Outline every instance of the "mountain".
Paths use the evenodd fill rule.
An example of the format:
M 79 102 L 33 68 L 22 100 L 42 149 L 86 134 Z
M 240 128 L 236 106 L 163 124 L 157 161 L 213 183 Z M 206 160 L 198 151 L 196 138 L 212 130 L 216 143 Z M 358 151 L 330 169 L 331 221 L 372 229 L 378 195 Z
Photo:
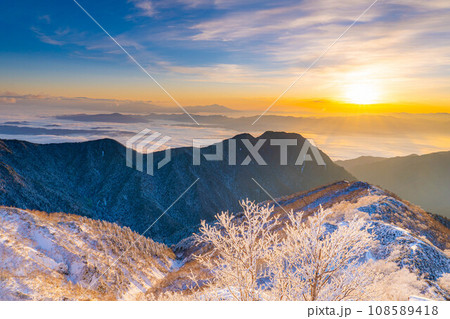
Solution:
M 224 161 L 205 161 L 203 157 L 200 165 L 193 165 L 193 149 L 189 147 L 172 149 L 170 163 L 155 171 L 153 176 L 126 166 L 126 148 L 114 140 L 106 139 L 80 143 L 36 144 L 14 140 L 0 140 L 0 204 L 25 209 L 34 209 L 49 212 L 65 212 L 116 223 L 142 233 L 159 218 L 158 222 L 145 233 L 149 238 L 169 244 L 175 243 L 196 230 L 201 220 L 211 221 L 216 213 L 225 210 L 236 210 L 240 199 L 247 198 L 258 201 L 269 199 L 268 195 L 257 185 L 255 180 L 271 195 L 277 197 L 309 189 L 341 180 L 353 180 L 352 175 L 331 161 L 325 153 L 319 152 L 326 165 L 322 166 L 313 161 L 306 161 L 300 166 L 294 164 L 306 140 L 301 135 L 281 132 L 266 132 L 257 138 L 244 133 L 233 138 L 236 144 L 236 165 L 229 165 L 229 140 L 223 141 Z M 250 153 L 244 143 L 247 139 L 253 145 L 264 142 L 259 152 L 268 165 L 259 165 L 252 159 L 248 165 L 240 165 Z M 298 146 L 289 146 L 287 156 L 287 165 L 280 165 L 280 147 L 267 142 L 276 139 L 294 139 Z M 215 145 L 200 149 L 203 154 L 213 154 L 217 150 Z M 165 151 L 153 153 L 154 162 L 158 163 L 165 155 Z M 177 198 L 198 179 L 196 183 L 174 204 Z M 147 162 L 148 156 L 144 156 L 144 168 Z
M 347 170 L 350 170 L 355 167 L 362 165 L 367 165 L 372 164 L 388 158 L 383 157 L 365 156 L 360 156 L 360 157 L 352 159 L 346 160 L 339 160 L 335 161 L 335 163 L 343 167 Z
M 448 195 L 450 187 L 450 151 L 433 153 L 424 155 L 412 155 L 403 157 L 385 158 L 387 159 L 366 157 L 345 161 L 335 162 L 345 168 L 360 180 L 375 184 L 387 189 L 397 194 L 403 198 L 421 206 L 426 210 L 443 215 L 450 218 L 450 198 Z
M 66 213 L 47 213 L 2 206 L 0 210 L 0 254 L 2 258 L 0 265 L 0 300 L 158 300 L 165 293 L 184 293 L 171 298 L 189 300 L 192 284 L 191 275 L 207 277 L 209 273 L 193 259 L 193 255 L 210 252 L 208 246 L 199 246 L 190 236 L 171 248 L 141 236 L 127 228 L 106 222 Z M 389 277 L 388 285 L 380 299 L 407 300 L 412 295 L 440 300 L 450 299 L 450 292 L 442 284 L 443 275 L 450 273 L 450 260 L 448 253 L 450 246 L 450 220 L 431 214 L 387 191 L 363 182 L 348 182 L 344 181 L 281 197 L 268 203 L 274 206 L 274 212 L 282 222 L 282 227 L 288 223 L 285 211 L 303 211 L 307 217 L 316 212 L 321 207 L 332 212 L 327 221 L 327 227 L 331 230 L 357 216 L 366 220 L 379 243 L 366 256 L 387 265 L 384 273 Z M 241 214 L 238 209 L 235 214 L 239 223 Z
M 124 114 L 120 113 L 88 114 L 84 113 L 76 114 L 57 115 L 53 118 L 61 120 L 67 120 L 81 122 L 95 122 L 118 123 L 147 123 L 156 118 L 168 118 L 173 120 L 180 119 L 184 119 L 185 121 L 186 114 L 181 114 L 179 109 L 175 110 L 168 109 L 160 114 L 156 113 L 146 114 Z M 188 106 L 184 108 L 191 113 L 209 113 L 213 114 L 215 113 L 219 114 L 228 113 L 241 112 L 221 105 L 213 104 L 212 105 L 196 106 Z M 6 122 L 2 124 L 13 125 L 26 125 L 19 122 Z M 171 110 L 175 112 L 175 114 L 170 114 Z
M 49 214 L 44 212 L 24 210 L 2 206 L 0 210 L 0 253 L 2 260 L 0 267 L 0 300 L 96 300 L 136 299 L 168 274 L 176 265 L 175 254 L 166 246 L 143 237 L 127 228 L 120 227 L 114 224 L 98 221 L 75 215 L 60 213 Z
M 240 111 L 236 110 L 226 107 L 222 105 L 214 104 L 210 105 L 198 106 L 191 106 L 185 107 L 186 110 L 193 113 L 220 113 L 218 114 L 225 113 L 229 113 L 238 112 Z
M 450 293 L 438 285 L 439 278 L 450 271 L 450 260 L 448 253 L 450 246 L 450 220 L 424 211 L 419 207 L 403 200 L 394 194 L 363 182 L 349 182 L 343 181 L 329 185 L 279 198 L 274 201 L 268 201 L 274 208 L 274 213 L 284 224 L 288 223 L 286 211 L 302 212 L 308 216 L 318 211 L 321 206 L 332 213 L 327 221 L 330 229 L 357 216 L 366 220 L 371 226 L 376 238 L 379 242 L 378 246 L 370 253 L 370 258 L 387 262 L 392 258 L 404 275 L 406 271 L 414 275 L 408 281 L 417 277 L 419 281 L 413 291 L 403 287 L 403 297 L 398 296 L 394 298 L 407 298 L 411 294 L 420 292 L 430 294 L 437 298 L 450 299 Z M 190 273 L 200 274 L 205 272 L 193 257 L 196 254 L 209 253 L 208 247 L 197 245 L 193 236 L 185 239 L 172 248 L 182 261 L 182 266 L 169 274 L 149 291 L 149 295 L 181 291 L 192 285 Z M 400 280 L 401 274 L 393 274 L 393 280 Z M 242 213 L 237 212 L 237 221 Z M 386 288 L 388 295 L 391 289 Z M 420 286 L 419 290 L 415 289 Z
M 84 114 L 86 113 L 79 114 L 59 115 L 55 116 L 55 119 L 75 121 L 82 122 L 96 122 L 119 123 L 144 123 L 148 122 L 148 118 L 142 115 L 124 114 L 119 113 L 115 113 L 99 114 Z

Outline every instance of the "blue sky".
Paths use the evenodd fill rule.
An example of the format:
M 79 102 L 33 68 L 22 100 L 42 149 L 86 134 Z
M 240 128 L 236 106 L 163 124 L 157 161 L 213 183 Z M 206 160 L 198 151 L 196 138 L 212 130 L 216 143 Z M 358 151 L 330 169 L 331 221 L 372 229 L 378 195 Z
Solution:
M 279 94 L 321 54 L 373 1 L 362 0 L 346 1 L 317 0 L 287 1 L 130 0 L 126 1 L 79 0 L 80 4 L 157 79 L 184 104 L 190 105 L 218 103 L 237 108 L 263 108 Z M 432 105 L 432 111 L 446 111 L 450 89 L 450 2 L 445 0 L 424 1 L 414 0 L 379 0 L 355 25 L 280 102 L 280 106 L 314 108 L 305 101 L 324 100 L 352 102 L 361 82 L 367 82 L 363 89 L 375 91 L 373 103 L 401 104 L 405 112 L 405 105 L 421 105 L 422 112 Z M 0 38 L 2 45 L 0 51 L 0 90 L 5 96 L 31 94 L 58 96 L 143 100 L 150 100 L 157 104 L 172 105 L 170 101 L 87 16 L 72 0 L 57 0 L 37 1 L 25 0 L 21 1 L 3 1 L 0 5 Z
M 247 1 L 244 5 L 237 1 L 230 1 L 227 5 L 215 4 L 211 1 L 102 1 L 80 0 L 79 3 L 91 14 L 134 56 L 139 57 L 139 61 L 147 67 L 153 67 L 157 73 L 166 64 L 188 67 L 204 67 L 217 64 L 232 64 L 257 65 L 263 61 L 267 62 L 262 51 L 256 57 L 250 48 L 265 40 L 259 37 L 231 42 L 219 34 L 217 38 L 209 35 L 196 26 L 223 18 L 230 14 L 242 13 L 250 15 L 259 10 L 274 8 L 273 1 Z M 12 59 L 16 68 L 19 63 L 32 59 L 38 59 L 44 62 L 52 59 L 56 65 L 60 61 L 69 66 L 79 63 L 91 68 L 90 60 L 94 60 L 98 68 L 107 67 L 114 63 L 116 67 L 128 64 L 121 51 L 71 0 L 57 1 L 25 1 L 18 2 L 8 1 L 2 3 L 1 18 L 1 29 L 9 31 L 0 33 L 2 44 L 3 67 L 10 67 L 17 71 L 10 63 Z M 275 7 L 283 7 L 295 1 L 279 1 Z M 43 71 L 47 71 L 45 65 L 41 65 Z M 238 26 L 234 25 L 233 29 L 237 32 Z M 40 65 L 34 65 L 38 70 Z

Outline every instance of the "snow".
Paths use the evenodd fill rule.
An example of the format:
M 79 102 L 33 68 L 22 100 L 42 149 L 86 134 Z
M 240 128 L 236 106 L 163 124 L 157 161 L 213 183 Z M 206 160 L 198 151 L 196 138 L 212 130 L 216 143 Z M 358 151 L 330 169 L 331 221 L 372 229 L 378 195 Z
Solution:
M 2 260 L 0 267 L 0 273 L 7 278 L 4 282 L 0 282 L 0 300 L 33 299 L 53 299 L 71 295 L 73 290 L 70 285 L 78 285 L 81 290 L 88 289 L 92 282 L 96 288 L 96 281 L 106 272 L 101 281 L 105 281 L 109 286 L 112 294 L 116 294 L 116 298 L 131 298 L 135 293 L 145 291 L 166 276 L 173 264 L 172 257 L 161 255 L 157 257 L 150 253 L 146 254 L 135 248 L 130 250 L 133 260 L 126 256 L 120 259 L 109 269 L 120 255 L 112 249 L 102 249 L 111 246 L 111 242 L 123 242 L 125 247 L 132 245 L 126 242 L 131 233 L 111 224 L 92 220 L 74 215 L 64 214 L 49 214 L 5 207 L 0 207 L 0 253 Z M 150 240 L 144 239 L 150 246 L 152 245 Z M 108 226 L 112 233 L 108 233 Z M 57 289 L 51 285 L 58 285 Z
M 78 216 L 61 213 L 49 214 L 5 207 L 0 207 L 0 255 L 2 259 L 0 266 L 0 287 L 0 300 L 101 299 L 135 300 L 141 298 L 146 291 L 168 280 L 167 289 L 190 289 L 186 281 L 176 275 L 190 272 L 207 273 L 204 268 L 189 268 L 193 253 L 205 250 L 196 250 L 192 237 L 186 238 L 176 246 L 177 258 L 169 248 L 160 246 L 147 239 L 145 241 L 151 250 L 145 251 L 131 245 L 137 234 L 115 225 Z M 304 210 L 315 211 L 323 204 L 327 204 L 330 217 L 323 226 L 332 234 L 337 227 L 344 226 L 355 216 L 361 217 L 370 225 L 379 243 L 377 249 L 366 252 L 364 260 L 385 261 L 395 251 L 400 255 L 395 261 L 400 268 L 405 268 L 436 287 L 438 279 L 450 272 L 450 260 L 444 252 L 442 246 L 433 236 L 429 236 L 428 224 L 415 220 L 424 213 L 413 210 L 408 204 L 369 184 L 344 182 L 329 192 L 325 186 L 303 194 L 299 194 L 277 201 L 283 206 L 296 212 Z M 213 292 L 222 299 L 230 299 L 232 291 L 224 290 Z M 129 246 L 133 246 L 122 259 L 116 260 Z M 410 296 L 409 300 L 423 300 L 422 296 Z M 204 299 L 212 297 L 205 294 Z M 322 191 L 323 196 L 317 196 Z
M 432 299 L 424 298 L 425 297 L 415 296 L 414 295 L 409 297 L 409 301 L 433 301 Z

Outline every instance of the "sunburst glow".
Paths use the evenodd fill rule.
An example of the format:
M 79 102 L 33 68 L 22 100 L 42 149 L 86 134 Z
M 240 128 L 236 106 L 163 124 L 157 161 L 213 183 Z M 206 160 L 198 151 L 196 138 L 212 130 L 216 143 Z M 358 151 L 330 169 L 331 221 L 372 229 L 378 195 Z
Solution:
M 379 96 L 378 90 L 376 86 L 368 83 L 358 83 L 356 84 L 352 84 L 346 87 L 345 93 L 345 97 L 347 101 L 353 104 L 363 105 L 376 103 Z

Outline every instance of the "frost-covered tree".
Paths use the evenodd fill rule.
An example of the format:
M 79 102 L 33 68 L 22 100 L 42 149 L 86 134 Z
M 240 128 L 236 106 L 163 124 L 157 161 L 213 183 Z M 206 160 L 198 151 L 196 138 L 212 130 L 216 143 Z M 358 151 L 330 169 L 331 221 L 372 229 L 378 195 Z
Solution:
M 368 231 L 368 227 L 363 219 L 355 218 L 347 222 L 343 222 L 336 226 L 326 223 L 326 219 L 330 215 L 331 211 L 326 212 L 321 208 L 316 214 L 305 219 L 302 213 L 296 214 L 292 212 L 288 214 L 290 223 L 284 228 L 285 238 L 279 247 L 273 251 L 268 268 L 272 278 L 272 296 L 279 300 L 352 300 L 363 299 L 369 292 L 370 283 L 375 279 L 375 274 L 372 270 L 371 263 L 366 261 L 365 255 L 375 246 L 376 242 L 372 234 Z
M 277 245 L 278 235 L 272 230 L 278 226 L 278 220 L 272 217 L 273 208 L 268 205 L 259 206 L 253 202 L 246 200 L 240 202 L 243 209 L 243 215 L 239 217 L 226 212 L 216 215 L 217 225 L 209 225 L 203 221 L 200 230 L 200 234 L 196 236 L 198 241 L 211 246 L 211 250 L 204 254 L 197 256 L 197 260 L 214 274 L 214 278 L 210 283 L 216 291 L 222 289 L 224 294 L 230 295 L 234 300 L 261 300 L 261 288 L 259 281 L 263 278 L 262 263 L 268 256 L 271 249 Z
M 394 251 L 389 258 L 375 262 L 373 267 L 373 271 L 380 274 L 380 278 L 373 283 L 370 287 L 373 291 L 373 294 L 370 299 L 373 300 L 399 300 L 406 301 L 412 296 L 419 296 L 422 298 L 432 298 L 437 296 L 433 296 L 431 287 L 427 282 L 405 267 L 401 269 L 398 264 L 393 261 L 396 251 Z
M 441 289 L 443 289 L 447 295 L 448 296 L 450 296 L 450 273 L 445 273 L 438 279 L 438 283 Z
M 203 222 L 197 240 L 201 243 L 210 245 L 211 249 L 196 258 L 214 275 L 209 286 L 216 292 L 221 291 L 237 300 L 259 300 L 263 299 L 282 300 L 338 300 L 361 299 L 368 293 L 375 275 L 371 270 L 371 263 L 366 261 L 365 256 L 376 243 L 364 220 L 356 218 L 336 226 L 326 223 L 326 219 L 331 213 L 321 209 L 314 215 L 304 219 L 302 213 L 288 213 L 288 222 L 282 228 L 278 219 L 274 217 L 273 208 L 267 205 L 259 206 L 247 200 L 242 202 L 243 214 L 240 218 L 226 212 L 217 215 L 217 225 L 209 225 Z

